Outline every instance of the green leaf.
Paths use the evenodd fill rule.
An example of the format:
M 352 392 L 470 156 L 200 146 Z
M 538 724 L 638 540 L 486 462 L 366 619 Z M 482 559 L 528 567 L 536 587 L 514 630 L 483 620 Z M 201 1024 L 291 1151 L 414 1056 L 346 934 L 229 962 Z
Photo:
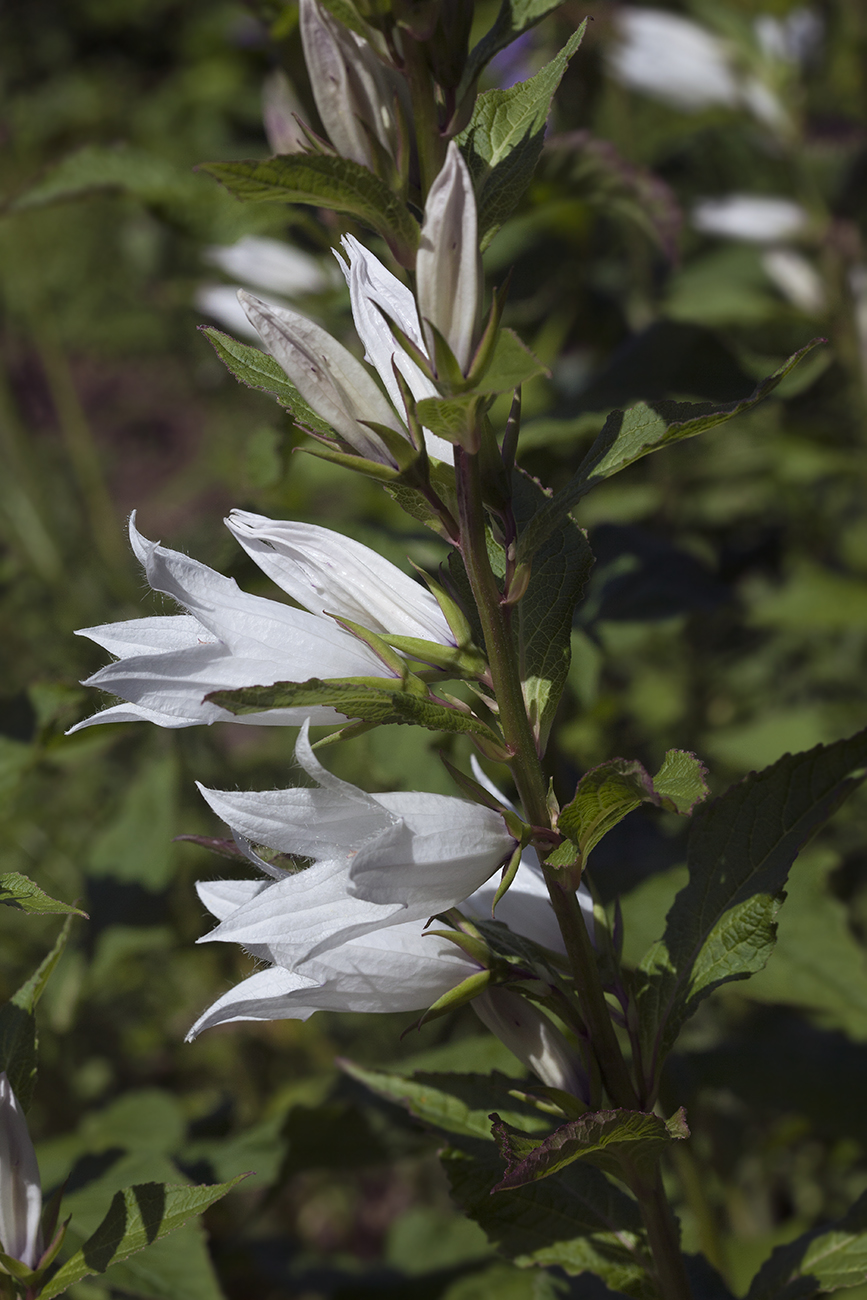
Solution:
M 695 756 L 684 751 L 668 751 L 658 775 L 652 779 L 639 762 L 615 757 L 586 773 L 579 781 L 575 796 L 559 813 L 557 828 L 568 840 L 546 859 L 550 866 L 567 866 L 576 861 L 586 862 L 587 857 L 600 840 L 643 801 L 688 815 L 697 801 L 706 797 L 708 791 L 704 778 L 704 767 Z
M 483 250 L 514 209 L 531 179 L 540 158 L 551 104 L 569 61 L 581 42 L 586 26 L 586 19 L 554 59 L 533 77 L 506 89 L 492 89 L 478 96 L 469 125 L 457 138 L 473 178 L 477 199 L 480 242 Z
M 563 0 L 503 0 L 501 7 L 494 25 L 471 51 L 462 82 L 462 88 L 469 86 L 486 64 L 500 51 L 559 7 Z
M 383 683 L 391 679 L 336 679 L 322 680 L 313 678 L 303 683 L 279 682 L 272 686 L 252 687 L 212 692 L 204 698 L 237 715 L 253 714 L 272 709 L 314 706 L 331 706 L 347 717 L 377 724 L 409 724 L 421 726 L 430 730 L 476 734 L 499 746 L 503 742 L 486 724 L 473 715 L 428 698 L 409 693 L 396 684 L 392 689 Z
M 309 406 L 273 357 L 254 346 L 242 343 L 213 327 L 202 327 L 201 331 L 208 339 L 220 358 L 236 379 L 248 387 L 269 393 L 289 412 L 298 423 L 318 433 L 333 437 L 333 430 Z
M 31 1102 L 37 1074 L 37 1037 L 34 1011 L 45 987 L 65 948 L 73 918 L 69 915 L 52 949 L 36 970 L 0 1009 L 0 1067 L 6 1074 L 22 1108 L 28 1110 Z
M 750 975 L 765 966 L 775 942 L 774 920 L 790 867 L 804 845 L 867 775 L 867 730 L 843 741 L 785 757 L 760 773 L 754 773 L 699 810 L 692 825 L 688 849 L 689 880 L 669 910 L 664 937 L 651 947 L 635 974 L 644 1056 L 654 1074 L 665 1052 L 700 1001 L 721 984 Z
M 200 188 L 188 172 L 183 172 L 164 159 L 127 146 L 88 145 L 63 159 L 48 171 L 43 178 L 17 197 L 10 206 L 11 211 L 23 211 L 73 199 L 103 190 L 122 190 L 151 203 L 178 199 L 181 194 Z
M 569 484 L 544 505 L 531 521 L 519 539 L 517 563 L 528 562 L 545 539 L 559 527 L 582 498 L 596 485 L 645 456 L 675 442 L 693 437 L 751 409 L 765 398 L 816 345 L 825 340 L 815 339 L 790 357 L 779 369 L 762 381 L 748 398 L 722 406 L 661 401 L 650 404 L 641 403 L 624 411 L 619 410 L 612 412 Z
M 17 909 L 36 914 L 73 914 L 86 917 L 86 913 L 72 905 L 53 899 L 31 880 L 23 874 L 13 872 L 0 875 L 0 902 Z
M 173 875 L 175 855 L 172 838 L 176 830 L 176 811 L 179 783 L 177 760 L 172 753 L 154 755 L 140 763 L 138 771 L 125 786 L 120 802 L 107 824 L 94 837 L 90 855 L 90 870 L 93 875 L 137 883 L 151 890 L 160 890 L 168 884 Z
M 43 1300 L 50 1300 L 86 1276 L 104 1272 L 111 1266 L 174 1231 L 226 1194 L 247 1175 L 242 1174 L 228 1182 L 207 1186 L 174 1186 L 156 1182 L 137 1184 L 116 1193 L 102 1222 L 81 1248 L 59 1270 L 41 1293 Z
M 509 1098 L 509 1092 L 514 1086 L 514 1080 L 496 1071 L 489 1075 L 471 1074 L 448 1074 L 416 1072 L 412 1077 L 367 1069 L 347 1060 L 338 1062 L 345 1072 L 379 1096 L 402 1106 L 417 1119 L 445 1132 L 479 1139 L 492 1140 L 490 1111 L 504 1107 L 510 1123 L 532 1132 L 543 1131 L 549 1127 L 548 1121 L 530 1106 L 525 1107 Z
M 661 1300 L 646 1271 L 647 1249 L 636 1202 L 608 1180 L 601 1171 L 579 1161 L 549 1179 L 490 1195 L 502 1176 L 502 1164 L 496 1149 L 487 1143 L 465 1139 L 444 1152 L 442 1158 L 455 1202 L 482 1227 L 493 1246 L 519 1266 L 561 1267 L 570 1275 L 594 1272 L 613 1291 L 641 1300 Z
M 337 211 L 353 216 L 384 237 L 402 264 L 411 264 L 418 244 L 419 227 L 402 200 L 381 180 L 364 166 L 348 159 L 323 155 L 294 154 L 268 159 L 206 164 L 201 168 L 227 187 L 232 194 L 241 200 L 301 203 Z
M 537 376 L 548 373 L 547 369 L 511 329 L 501 328 L 498 332 L 493 354 L 488 366 L 483 370 L 480 380 L 474 387 L 475 392 L 483 394 L 495 394 L 511 391 Z
M 454 443 L 462 444 L 462 440 L 473 433 L 479 413 L 484 404 L 485 399 L 474 392 L 451 397 L 428 397 L 419 401 L 416 408 L 419 421 L 424 427 Z
M 518 1187 L 550 1177 L 580 1158 L 620 1179 L 630 1168 L 642 1175 L 652 1175 L 662 1153 L 672 1142 L 690 1136 L 682 1108 L 667 1122 L 655 1114 L 635 1111 L 616 1110 L 585 1114 L 560 1126 L 552 1133 L 539 1140 L 512 1128 L 498 1116 L 494 1116 L 493 1135 L 507 1163 L 506 1174 L 494 1190 L 500 1191 Z
M 575 607 L 583 592 L 593 563 L 593 557 L 584 531 L 571 521 L 545 541 L 536 558 L 527 590 L 513 612 L 513 625 L 518 642 L 523 693 L 533 727 L 544 746 L 567 679 L 571 658 L 571 631 Z M 547 497 L 536 481 L 519 471 L 513 477 L 515 511 L 518 519 L 529 517 Z
M 843 1218 L 831 1224 L 807 1233 L 793 1242 L 775 1249 L 753 1280 L 746 1300 L 806 1300 L 815 1295 L 858 1286 L 867 1280 L 867 1193 L 864 1193 Z

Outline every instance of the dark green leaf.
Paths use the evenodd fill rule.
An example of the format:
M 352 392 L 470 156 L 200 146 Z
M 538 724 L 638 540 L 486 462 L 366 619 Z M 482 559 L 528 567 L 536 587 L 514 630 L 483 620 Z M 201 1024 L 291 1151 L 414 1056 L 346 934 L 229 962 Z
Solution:
M 777 1248 L 755 1276 L 746 1300 L 806 1300 L 810 1297 L 860 1285 L 867 1280 L 867 1193 L 864 1193 L 841 1220 L 807 1233 L 793 1242 Z
M 697 435 L 749 410 L 764 399 L 807 354 L 822 340 L 817 338 L 794 354 L 775 372 L 760 383 L 749 398 L 722 406 L 668 402 L 641 403 L 625 411 L 614 410 L 583 460 L 571 482 L 542 507 L 521 535 L 518 547 L 518 563 L 528 562 L 545 539 L 561 525 L 569 513 L 594 486 L 645 456 L 668 445 Z
M 593 558 L 585 533 L 569 519 L 569 524 L 547 539 L 536 558 L 528 588 L 513 614 L 513 624 L 518 640 L 523 691 L 531 721 L 544 746 L 565 685 L 571 659 L 571 631 L 575 607 L 582 594 L 591 570 Z M 527 518 L 547 498 L 538 484 L 527 476 L 520 473 L 513 476 L 516 518 Z
M 47 1300 L 60 1295 L 69 1287 L 89 1275 L 104 1272 L 113 1264 L 124 1259 L 177 1229 L 226 1194 L 246 1175 L 242 1174 L 228 1182 L 209 1186 L 175 1186 L 158 1183 L 137 1184 L 116 1193 L 103 1221 L 79 1251 L 74 1254 L 53 1277 L 41 1294 Z
M 668 1123 L 655 1114 L 633 1111 L 613 1110 L 588 1114 L 567 1122 L 542 1139 L 534 1138 L 512 1128 L 498 1116 L 494 1116 L 493 1135 L 507 1163 L 507 1171 L 495 1190 L 500 1191 L 518 1187 L 549 1177 L 580 1158 L 621 1179 L 630 1167 L 642 1174 L 652 1174 L 662 1153 L 672 1142 L 690 1136 L 682 1109 Z
M 52 949 L 36 970 L 0 1009 L 0 1070 L 4 1070 L 24 1111 L 29 1110 L 37 1075 L 37 1038 L 34 1011 L 44 989 L 65 948 L 73 917 L 69 915 Z
M 237 380 L 247 386 L 270 394 L 289 412 L 298 423 L 318 433 L 333 437 L 333 431 L 329 425 L 318 417 L 291 383 L 278 363 L 267 353 L 253 346 L 242 343 L 213 327 L 203 327 L 202 332 L 209 340 L 220 358 Z
M 537 376 L 548 373 L 546 368 L 511 329 L 500 329 L 490 363 L 485 369 L 474 391 L 483 394 L 494 394 L 511 391 Z
M 338 679 L 322 680 L 314 678 L 302 683 L 280 682 L 273 685 L 212 692 L 206 698 L 236 715 L 254 714 L 272 709 L 311 706 L 331 706 L 347 717 L 377 724 L 414 724 L 435 731 L 477 734 L 498 745 L 503 742 L 486 724 L 473 715 L 401 689 L 399 685 L 389 688 L 385 683 L 392 679 Z
M 580 44 L 586 25 L 586 19 L 551 62 L 532 78 L 505 89 L 494 89 L 481 94 L 476 101 L 471 121 L 458 140 L 474 181 L 478 205 L 479 234 L 483 249 L 514 209 L 531 179 L 541 155 L 551 103 L 570 59 Z
M 61 902 L 52 898 L 27 877 L 17 872 L 0 874 L 0 903 L 25 911 L 37 914 L 73 914 L 86 917 L 86 913 L 72 905 Z
M 645 1269 L 647 1254 L 637 1204 L 596 1169 L 579 1161 L 547 1180 L 491 1195 L 503 1172 L 497 1150 L 489 1144 L 464 1138 L 459 1145 L 448 1149 L 442 1156 L 454 1199 L 467 1215 L 480 1224 L 494 1247 L 520 1266 L 562 1267 L 570 1276 L 590 1272 L 602 1278 L 611 1290 L 641 1300 L 661 1300 Z
M 544 1131 L 550 1125 L 537 1111 L 514 1101 L 508 1095 L 515 1081 L 496 1071 L 489 1075 L 471 1074 L 445 1074 L 417 1072 L 412 1077 L 367 1069 L 345 1060 L 340 1063 L 345 1072 L 381 1097 L 403 1106 L 416 1118 L 431 1126 L 449 1133 L 490 1140 L 492 1136 L 490 1113 L 497 1108 L 505 1108 L 510 1122 L 533 1132 Z
M 722 983 L 743 978 L 765 966 L 775 941 L 774 918 L 790 867 L 800 850 L 867 774 L 867 731 L 845 740 L 782 759 L 758 774 L 752 774 L 697 812 L 691 831 L 688 850 L 689 881 L 677 896 L 667 917 L 665 933 L 646 955 L 637 973 L 637 990 L 646 1060 L 653 1070 L 701 999 Z
M 399 197 L 381 180 L 363 165 L 345 158 L 310 154 L 292 154 L 269 159 L 206 164 L 202 169 L 226 186 L 233 195 L 243 200 L 307 204 L 340 212 L 353 216 L 385 238 L 401 262 L 411 261 L 418 244 L 419 226 Z

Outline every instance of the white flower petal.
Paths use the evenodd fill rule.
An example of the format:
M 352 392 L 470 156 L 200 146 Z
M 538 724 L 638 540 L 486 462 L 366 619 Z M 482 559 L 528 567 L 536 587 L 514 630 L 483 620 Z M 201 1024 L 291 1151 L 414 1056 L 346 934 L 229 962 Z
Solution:
M 234 336 L 260 344 L 261 340 L 259 333 L 249 319 L 238 299 L 239 286 L 220 284 L 204 284 L 197 288 L 194 298 L 195 307 L 202 314 L 211 318 Z
M 397 821 L 370 797 L 352 787 L 359 798 L 350 798 L 326 789 L 299 788 L 258 792 L 221 791 L 208 789 L 200 785 L 199 790 L 214 812 L 233 829 L 255 844 L 265 845 L 280 852 L 326 860 L 337 852 L 356 852 L 367 840 L 380 835 Z
M 248 512 L 234 510 L 225 522 L 241 546 L 279 587 L 314 615 L 336 614 L 379 633 L 414 637 L 451 645 L 455 640 L 435 599 L 426 589 L 367 546 L 323 527 L 291 521 L 274 521 Z
M 772 243 L 794 237 L 803 232 L 809 223 L 809 215 L 803 207 L 794 201 L 782 197 L 745 194 L 732 194 L 719 198 L 702 200 L 693 207 L 692 221 L 695 228 L 705 233 L 756 243 Z
M 484 1024 L 547 1085 L 590 1100 L 588 1082 L 577 1049 L 570 1045 L 563 1034 L 532 1004 L 506 988 L 492 986 L 472 1001 L 473 1008 Z
M 146 654 L 155 650 L 166 651 L 189 649 L 203 643 L 212 643 L 214 638 L 197 619 L 190 615 L 148 617 L 76 630 L 75 634 L 86 637 L 110 653 L 122 657 L 138 654 Z
M 240 907 L 244 906 L 269 887 L 269 882 L 260 880 L 221 880 L 196 883 L 196 891 L 203 904 L 214 917 L 221 921 L 225 919 Z
M 724 43 L 704 27 L 688 19 L 664 10 L 623 7 L 618 10 L 615 21 L 621 40 L 609 51 L 608 60 L 612 75 L 624 84 L 688 111 L 693 111 L 714 105 L 737 106 L 740 97 L 738 85 Z

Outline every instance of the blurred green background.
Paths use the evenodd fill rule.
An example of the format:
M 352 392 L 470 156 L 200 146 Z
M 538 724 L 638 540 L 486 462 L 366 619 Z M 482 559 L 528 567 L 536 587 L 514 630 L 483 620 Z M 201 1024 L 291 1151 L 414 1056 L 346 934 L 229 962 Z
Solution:
M 0 368 L 0 777 L 2 866 L 87 909 L 40 1006 L 41 1071 L 31 1118 L 47 1190 L 66 1178 L 77 1238 L 93 1229 L 116 1186 L 149 1179 L 212 1181 L 252 1168 L 257 1174 L 206 1216 L 207 1235 L 190 1227 L 69 1293 L 77 1300 L 114 1296 L 317 1300 L 321 1297 L 603 1297 L 593 1281 L 523 1273 L 494 1258 L 479 1229 L 453 1212 L 432 1137 L 340 1075 L 334 1059 L 521 1073 L 467 1010 L 401 1038 L 408 1018 L 336 1016 L 212 1031 L 184 1046 L 184 1033 L 204 1007 L 254 966 L 237 948 L 193 945 L 209 927 L 192 882 L 226 871 L 218 858 L 174 835 L 221 835 L 193 784 L 263 788 L 292 782 L 292 731 L 230 725 L 168 733 L 136 723 L 62 734 L 100 702 L 77 684 L 104 660 L 74 629 L 163 610 L 146 589 L 123 538 L 131 508 L 143 533 L 192 554 L 261 594 L 275 594 L 220 525 L 231 506 L 329 524 L 393 558 L 435 568 L 444 550 L 372 484 L 293 451 L 305 441 L 267 396 L 239 388 L 198 332 L 202 286 L 223 282 L 206 250 L 251 235 L 290 240 L 318 260 L 330 288 L 295 300 L 350 342 L 348 296 L 330 282 L 330 245 L 343 227 L 328 213 L 239 204 L 193 167 L 201 161 L 269 155 L 260 106 L 264 79 L 286 68 L 311 122 L 294 5 L 180 0 L 36 0 L 1 7 L 0 285 L 3 344 Z M 773 93 L 782 113 L 770 124 L 745 104 L 679 105 L 627 85 L 613 73 L 623 10 L 570 2 L 493 65 L 487 85 L 529 75 L 549 59 L 588 11 L 595 20 L 562 85 L 543 160 L 531 190 L 485 256 L 491 284 L 515 267 L 507 319 L 553 370 L 526 390 L 522 464 L 554 488 L 566 481 L 610 408 L 645 397 L 735 402 L 788 354 L 818 334 L 828 339 L 756 412 L 630 468 L 580 506 L 598 560 L 587 599 L 576 617 L 570 687 L 550 757 L 561 796 L 586 768 L 617 754 L 655 765 L 669 746 L 696 750 L 718 791 L 750 769 L 867 726 L 867 250 L 867 14 L 859 0 L 828 0 L 812 8 L 812 36 L 797 57 L 769 54 L 760 26 L 770 16 L 784 33 L 803 10 L 782 0 L 674 7 L 725 39 L 736 75 Z M 694 1139 L 671 1176 L 688 1250 L 707 1249 L 739 1294 L 772 1246 L 841 1211 L 866 1187 L 864 1081 L 867 1068 L 867 800 L 855 798 L 795 871 L 771 966 L 705 1003 L 669 1069 L 666 1103 L 687 1105 Z M 622 896 L 631 960 L 657 936 L 684 860 L 681 827 L 636 813 L 597 850 L 592 874 L 606 901 Z M 392 727 L 328 752 L 335 771 L 372 789 L 450 789 L 432 737 Z M 806 214 L 794 236 L 735 238 L 701 228 L 695 205 L 735 193 L 786 198 Z M 51 946 L 59 923 L 1 909 L 0 983 L 8 998 Z M 481 32 L 497 6 L 477 4 Z

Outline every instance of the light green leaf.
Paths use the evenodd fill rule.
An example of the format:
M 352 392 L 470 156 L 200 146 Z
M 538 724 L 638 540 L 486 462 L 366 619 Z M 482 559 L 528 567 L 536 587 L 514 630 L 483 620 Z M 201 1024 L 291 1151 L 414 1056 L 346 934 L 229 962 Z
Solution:
M 339 1062 L 343 1070 L 379 1096 L 402 1106 L 416 1118 L 445 1132 L 486 1140 L 492 1140 L 490 1115 L 495 1108 L 502 1108 L 510 1123 L 532 1132 L 543 1131 L 549 1127 L 548 1121 L 532 1108 L 523 1106 L 509 1097 L 509 1092 L 514 1086 L 514 1080 L 496 1070 L 491 1075 L 465 1074 L 415 1073 L 412 1077 L 368 1069 L 346 1060 Z
M 586 1114 L 562 1125 L 541 1140 L 512 1128 L 498 1116 L 494 1116 L 493 1135 L 507 1163 L 507 1172 L 495 1189 L 499 1191 L 522 1186 L 554 1175 L 580 1158 L 621 1179 L 630 1168 L 644 1174 L 652 1174 L 662 1153 L 672 1142 L 690 1136 L 682 1108 L 667 1122 L 655 1114 L 635 1111 L 615 1110 Z
M 501 328 L 498 332 L 492 358 L 473 391 L 484 394 L 494 394 L 511 391 L 537 376 L 548 373 L 547 369 L 512 330 Z
M 252 687 L 212 692 L 204 698 L 237 715 L 257 713 L 271 709 L 313 706 L 331 706 L 347 717 L 377 724 L 413 724 L 435 731 L 477 734 L 497 745 L 502 745 L 501 739 L 480 719 L 459 709 L 402 689 L 399 684 L 390 689 L 385 683 L 393 679 L 336 679 L 322 680 L 314 678 L 302 683 L 282 682 L 266 687 Z
M 269 354 L 253 346 L 238 341 L 214 327 L 204 327 L 201 331 L 209 340 L 220 358 L 237 380 L 249 387 L 269 393 L 289 412 L 298 423 L 318 433 L 333 437 L 334 433 L 330 426 L 316 415 L 289 380 L 280 366 Z
M 614 411 L 608 418 L 602 431 L 589 450 L 571 482 L 542 507 L 522 533 L 518 546 L 518 563 L 528 562 L 545 539 L 561 525 L 569 513 L 594 486 L 647 455 L 675 442 L 695 436 L 749 410 L 763 400 L 808 353 L 822 340 L 816 339 L 794 354 L 775 372 L 760 383 L 749 398 L 722 406 L 669 402 L 641 403 L 625 411 Z
M 568 840 L 546 859 L 550 866 L 566 866 L 575 861 L 585 862 L 591 851 L 607 833 L 644 801 L 688 815 L 696 803 L 708 795 L 703 766 L 695 756 L 684 751 L 671 750 L 667 753 L 659 773 L 652 779 L 641 764 L 634 760 L 612 759 L 587 772 L 579 781 L 575 795 L 559 814 L 557 828 Z
M 351 215 L 381 235 L 388 243 L 402 264 L 412 264 L 418 241 L 420 228 L 401 199 L 381 180 L 364 166 L 348 159 L 323 155 L 293 154 L 270 159 L 207 164 L 201 168 L 227 187 L 232 194 L 243 200 L 307 204 Z
M 807 1300 L 816 1295 L 858 1286 L 867 1280 L 867 1193 L 863 1193 L 843 1218 L 827 1226 L 811 1231 L 794 1241 L 776 1249 L 754 1278 L 746 1300 Z
M 531 179 L 542 151 L 546 124 L 552 101 L 569 61 L 581 42 L 586 25 L 586 19 L 551 62 L 533 77 L 506 89 L 491 89 L 477 98 L 470 124 L 457 138 L 473 178 L 477 199 L 480 241 L 483 249 L 514 209 Z
M 72 905 L 53 899 L 25 875 L 15 872 L 0 874 L 0 902 L 20 910 L 36 914 L 74 914 L 85 918 L 87 914 Z
M 701 999 L 722 983 L 744 978 L 764 966 L 774 946 L 776 908 L 790 868 L 802 847 L 867 775 L 867 731 L 852 738 L 795 755 L 787 755 L 761 773 L 751 775 L 699 810 L 693 823 L 688 846 L 689 881 L 676 898 L 667 918 L 664 936 L 649 950 L 635 976 L 645 1062 L 654 1073 L 685 1020 L 693 1013 Z
M 10 206 L 12 211 L 23 211 L 77 198 L 87 194 L 109 189 L 123 190 L 151 203 L 172 200 L 199 188 L 194 177 L 161 158 L 127 146 L 88 145 L 63 159 L 48 171 L 43 178 L 16 198 Z
M 462 83 L 462 89 L 470 85 L 482 69 L 495 55 L 544 18 L 558 8 L 562 0 L 503 0 L 495 24 L 471 51 Z
M 530 719 L 544 747 L 567 679 L 571 658 L 571 631 L 575 607 L 582 594 L 591 570 L 593 558 L 585 533 L 569 519 L 569 524 L 545 541 L 536 558 L 527 590 L 513 612 L 513 625 L 518 642 L 522 688 Z M 536 482 L 519 471 L 513 478 L 515 511 L 517 519 L 528 518 L 547 497 Z
M 552 1177 L 514 1189 L 491 1194 L 502 1177 L 502 1162 L 494 1146 L 480 1141 L 465 1139 L 443 1153 L 442 1158 L 455 1202 L 484 1229 L 492 1245 L 520 1267 L 562 1267 L 570 1276 L 589 1272 L 601 1277 L 612 1291 L 641 1300 L 661 1300 L 646 1271 L 647 1250 L 636 1202 L 610 1182 L 601 1171 L 579 1161 Z
M 246 1175 L 241 1175 L 227 1182 L 210 1186 L 175 1186 L 153 1182 L 138 1184 L 115 1193 L 105 1218 L 81 1249 L 74 1254 L 53 1277 L 41 1294 L 45 1300 L 61 1295 L 67 1288 L 88 1275 L 105 1272 L 109 1267 L 174 1231 L 226 1194 Z
M 428 397 L 419 401 L 416 408 L 419 421 L 424 427 L 454 443 L 461 443 L 466 436 L 472 435 L 480 411 L 484 405 L 484 398 L 473 392 L 452 397 Z

